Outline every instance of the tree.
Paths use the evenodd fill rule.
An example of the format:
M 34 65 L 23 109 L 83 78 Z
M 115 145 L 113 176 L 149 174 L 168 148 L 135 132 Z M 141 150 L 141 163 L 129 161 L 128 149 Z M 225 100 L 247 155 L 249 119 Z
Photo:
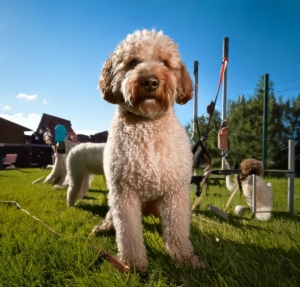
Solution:
M 260 160 L 262 158 L 263 138 L 263 119 L 264 87 L 264 77 L 262 75 L 257 84 L 253 94 L 246 99 L 242 94 L 237 101 L 229 100 L 227 106 L 227 120 L 229 132 L 230 148 L 228 158 L 231 167 L 239 163 L 246 158 L 254 157 Z M 294 139 L 300 142 L 300 93 L 296 99 L 289 99 L 284 103 L 281 96 L 276 100 L 274 93 L 273 84 L 271 80 L 269 83 L 268 106 L 268 121 L 267 125 L 268 129 L 267 138 L 267 168 L 278 169 L 287 169 L 287 139 Z M 209 127 L 207 140 L 204 142 L 211 155 L 214 168 L 220 168 L 221 164 L 221 154 L 217 146 L 218 132 L 221 125 L 220 111 L 215 110 Z M 198 119 L 200 131 L 200 137 L 203 137 L 210 117 L 202 115 Z M 192 134 L 193 121 L 185 127 L 193 144 L 199 139 L 198 133 Z M 296 145 L 296 157 L 299 156 L 300 148 L 300 144 Z
M 290 139 L 300 139 L 300 93 L 296 99 L 288 99 L 286 103 L 285 104 L 283 117 L 287 135 L 286 136 Z
M 247 100 L 242 96 L 238 101 L 229 101 L 228 115 L 227 120 L 230 132 L 231 151 L 230 152 L 230 161 L 234 164 L 240 163 L 243 159 L 253 157 L 258 159 L 262 159 L 263 135 L 263 121 L 264 85 L 264 77 L 261 76 L 255 90 L 253 95 Z M 277 139 L 278 131 L 282 127 L 280 118 L 283 116 L 280 114 L 281 110 L 276 101 L 273 90 L 273 84 L 270 80 L 269 84 L 268 105 L 268 120 L 267 157 L 267 166 L 273 164 L 273 159 L 278 151 L 279 143 Z

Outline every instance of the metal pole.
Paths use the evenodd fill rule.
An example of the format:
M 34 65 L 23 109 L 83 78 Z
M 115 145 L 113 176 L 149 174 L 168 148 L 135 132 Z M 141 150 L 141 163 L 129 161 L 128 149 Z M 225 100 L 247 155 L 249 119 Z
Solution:
M 226 118 L 226 110 L 227 92 L 227 74 L 228 64 L 227 67 L 224 73 L 224 76 L 222 88 L 222 120 L 225 120 Z M 228 58 L 229 46 L 229 38 L 227 37 L 225 37 L 223 41 L 223 58 L 221 59 Z
M 226 118 L 226 110 L 227 92 L 227 76 L 228 64 L 224 74 L 222 89 L 222 120 L 223 122 Z M 224 58 L 228 58 L 229 50 L 229 38 L 227 37 L 225 37 L 223 41 L 223 56 L 222 60 L 224 60 Z M 225 164 L 225 160 L 223 157 L 222 159 L 222 171 L 224 168 Z
M 193 136 L 195 139 L 195 134 L 197 129 L 196 126 L 196 120 L 198 117 L 198 61 L 194 61 L 194 77 L 195 81 L 194 86 L 194 110 L 193 127 Z M 200 136 L 199 134 L 198 137 Z
M 268 103 L 269 85 L 269 76 L 270 75 L 266 74 L 264 76 L 264 96 L 263 123 L 263 144 L 262 161 L 266 170 L 267 166 L 266 165 L 267 153 L 267 140 L 268 132 L 267 127 L 268 129 Z
M 252 183 L 253 187 L 252 196 L 252 212 L 255 216 L 256 212 L 256 175 L 254 174 L 252 174 Z
M 288 210 L 290 213 L 294 213 L 294 179 L 295 173 L 294 175 L 295 169 L 295 141 L 294 139 L 290 139 L 288 142 L 289 149 L 288 160 L 288 167 L 289 171 L 286 175 L 288 178 Z

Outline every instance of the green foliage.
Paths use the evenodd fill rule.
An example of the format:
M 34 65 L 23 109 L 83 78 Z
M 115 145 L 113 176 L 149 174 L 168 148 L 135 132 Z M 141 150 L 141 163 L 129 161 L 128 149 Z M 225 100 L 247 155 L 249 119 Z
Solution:
M 268 178 L 274 188 L 274 214 L 269 222 L 260 222 L 254 219 L 249 211 L 241 218 L 233 215 L 234 205 L 239 204 L 245 205 L 245 197 L 237 195 L 229 209 L 229 220 L 225 221 L 207 209 L 209 203 L 223 209 L 230 195 L 224 186 L 210 186 L 207 192 L 203 192 L 201 203 L 193 214 L 191 222 L 191 238 L 196 254 L 207 261 L 209 267 L 205 270 L 193 270 L 185 266 L 179 265 L 170 258 L 165 249 L 161 235 L 160 220 L 151 216 L 143 218 L 143 232 L 150 266 L 145 274 L 135 272 L 124 274 L 114 269 L 110 263 L 102 260 L 90 246 L 94 245 L 115 255 L 117 251 L 114 233 L 97 236 L 89 235 L 94 226 L 100 224 L 107 211 L 107 193 L 104 178 L 100 176 L 95 176 L 87 196 L 79 201 L 75 207 L 66 208 L 66 189 L 56 190 L 53 186 L 41 183 L 31 184 L 35 179 L 47 175 L 48 171 L 43 173 L 38 169 L 0 170 L 0 201 L 16 201 L 28 212 L 42 221 L 46 226 L 33 218 L 13 204 L 0 202 L 0 286 L 44 286 L 102 286 L 106 287 L 121 286 L 154 286 L 158 287 L 181 286 L 255 286 L 294 287 L 299 286 L 300 249 L 298 239 L 300 235 L 300 179 L 295 180 L 295 216 L 286 212 L 287 200 L 287 180 Z M 192 202 L 195 197 L 195 186 L 192 184 L 191 194 Z M 61 238 L 52 232 L 48 227 L 61 234 Z
M 300 138 L 300 94 L 299 94 L 297 99 L 288 99 L 286 103 L 284 105 L 284 120 L 286 128 L 286 133 L 289 138 L 295 138 L 299 140 Z
M 229 101 L 229 107 L 227 115 L 227 120 L 230 131 L 230 139 L 231 145 L 230 160 L 235 164 L 241 162 L 243 159 L 253 157 L 261 159 L 262 155 L 263 139 L 263 116 L 264 96 L 263 77 L 261 77 L 258 83 L 253 96 L 250 96 L 248 100 L 245 100 L 243 96 L 237 102 L 233 101 Z M 268 139 L 277 139 L 277 132 L 279 128 L 278 121 L 281 123 L 280 119 L 275 112 L 277 105 L 273 92 L 273 84 L 270 80 L 269 86 L 268 119 Z M 272 159 L 275 157 L 280 147 L 277 140 L 268 140 L 267 143 L 268 166 L 273 163 Z
M 264 78 L 261 76 L 256 86 L 254 93 L 246 99 L 243 95 L 240 95 L 237 101 L 232 100 L 228 101 L 227 108 L 227 120 L 229 132 L 230 146 L 228 161 L 232 167 L 247 158 L 253 157 L 258 159 L 262 159 L 263 140 L 263 124 L 264 88 Z M 299 141 L 300 137 L 300 93 L 296 99 L 289 99 L 284 103 L 282 97 L 274 98 L 273 82 L 269 80 L 267 136 L 267 157 L 266 164 L 267 168 L 280 169 L 287 169 L 287 140 L 294 139 Z M 213 158 L 214 168 L 220 168 L 221 164 L 220 153 L 217 146 L 218 131 L 221 125 L 220 113 L 215 111 L 210 126 L 210 130 L 207 141 L 207 147 Z M 199 119 L 201 134 L 203 134 L 209 118 L 202 115 Z M 192 122 L 185 127 L 192 140 Z M 296 157 L 300 155 L 300 144 L 296 145 Z M 300 176 L 300 165 L 296 166 L 296 174 Z

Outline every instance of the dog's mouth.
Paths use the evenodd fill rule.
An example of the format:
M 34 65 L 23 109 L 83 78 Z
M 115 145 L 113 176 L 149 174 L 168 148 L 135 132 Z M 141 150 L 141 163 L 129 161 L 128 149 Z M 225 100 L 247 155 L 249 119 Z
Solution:
M 153 118 L 165 112 L 166 108 L 158 97 L 153 95 L 145 95 L 145 94 L 138 97 L 134 98 L 132 102 L 129 100 L 127 103 L 126 107 L 125 107 L 127 111 L 136 115 L 142 116 L 144 117 Z
M 153 95 L 147 95 L 147 96 L 139 98 L 138 101 L 139 102 L 144 102 L 142 101 L 147 102 L 151 102 L 156 101 L 156 97 Z
M 152 93 L 140 93 L 139 95 L 134 98 L 132 97 L 129 102 L 133 105 L 138 105 L 142 103 L 146 104 L 148 103 L 152 104 L 158 101 L 158 98 Z

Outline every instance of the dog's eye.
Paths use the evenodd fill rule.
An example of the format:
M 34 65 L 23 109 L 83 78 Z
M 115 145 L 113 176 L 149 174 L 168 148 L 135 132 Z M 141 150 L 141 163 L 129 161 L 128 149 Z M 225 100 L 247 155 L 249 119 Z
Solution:
M 169 67 L 169 63 L 165 60 L 161 62 L 167 67 Z
M 131 61 L 130 64 L 131 67 L 136 67 L 138 65 L 138 61 L 134 59 L 134 60 Z

